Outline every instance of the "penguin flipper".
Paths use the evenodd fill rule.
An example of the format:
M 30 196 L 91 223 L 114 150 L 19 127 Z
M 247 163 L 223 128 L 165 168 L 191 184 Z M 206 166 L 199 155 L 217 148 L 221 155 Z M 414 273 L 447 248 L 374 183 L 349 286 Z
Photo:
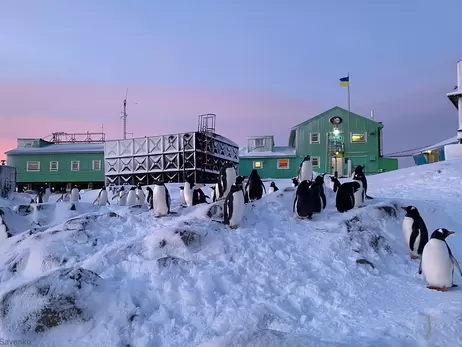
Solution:
M 166 201 L 168 209 L 168 213 L 170 213 L 171 199 L 169 192 L 167 188 L 168 187 L 165 187 L 166 193 Z
M 265 194 L 267 194 L 266 189 L 266 188 L 263 182 L 261 180 L 261 184 L 264 190 Z
M 414 251 L 415 247 L 415 242 L 419 234 L 419 230 L 417 226 L 413 222 L 412 228 L 412 232 L 410 236 L 409 245 L 411 251 Z
M 458 270 L 461 276 L 462 276 L 462 271 L 460 265 L 454 256 L 451 254 L 450 256 L 451 260 L 454 265 Z
M 422 256 L 420 259 L 418 272 L 420 276 L 422 273 Z

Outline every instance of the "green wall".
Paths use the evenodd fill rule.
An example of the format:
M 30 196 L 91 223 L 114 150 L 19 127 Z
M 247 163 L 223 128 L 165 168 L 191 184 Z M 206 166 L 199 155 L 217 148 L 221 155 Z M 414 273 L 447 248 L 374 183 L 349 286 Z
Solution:
M 398 159 L 394 158 L 389 158 L 381 157 L 383 158 L 379 158 L 379 169 L 382 171 L 390 171 L 397 170 L 398 168 Z
M 7 159 L 8 165 L 13 166 L 17 169 L 17 183 L 60 182 L 70 182 L 74 183 L 81 182 L 104 182 L 104 152 L 99 153 L 76 153 L 54 154 L 37 154 L 7 155 Z M 40 161 L 40 172 L 27 172 L 27 161 Z M 99 172 L 92 169 L 92 160 L 101 160 L 101 166 Z M 79 171 L 71 171 L 71 161 L 80 160 Z M 58 161 L 58 171 L 50 171 L 50 161 Z
M 263 167 L 257 170 L 261 178 L 272 178 L 276 179 L 281 178 L 289 178 L 294 177 L 297 175 L 299 164 L 301 160 L 295 157 L 282 157 L 239 157 L 239 174 L 244 176 L 248 176 L 253 169 L 253 161 L 260 161 L 263 163 Z M 278 169 L 277 165 L 278 163 L 278 159 L 289 159 L 289 169 Z
M 343 119 L 342 123 L 337 126 L 340 132 L 336 140 L 344 143 L 344 149 L 343 158 L 350 158 L 354 167 L 361 164 L 366 166 L 365 172 L 379 172 L 380 137 L 381 129 L 383 125 L 370 119 L 358 115 L 338 107 L 335 107 L 307 121 L 302 123 L 292 130 L 290 140 L 296 147 L 297 155 L 302 158 L 308 153 L 313 157 L 319 157 L 320 163 L 320 171 L 323 172 L 327 171 L 327 133 L 332 132 L 334 127 L 329 121 L 330 117 L 339 116 Z M 352 143 L 350 135 L 356 133 L 365 133 L 368 139 L 363 143 Z M 314 144 L 310 142 L 311 133 L 319 133 L 319 143 Z M 342 160 L 343 174 L 347 173 L 347 164 Z

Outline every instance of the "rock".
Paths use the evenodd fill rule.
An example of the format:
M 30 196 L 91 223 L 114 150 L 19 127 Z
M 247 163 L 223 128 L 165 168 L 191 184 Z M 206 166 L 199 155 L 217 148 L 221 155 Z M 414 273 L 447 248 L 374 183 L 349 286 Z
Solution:
M 91 319 L 92 311 L 99 300 L 91 300 L 96 288 L 102 284 L 102 279 L 92 271 L 80 268 L 73 268 L 69 269 L 59 269 L 47 275 L 34 280 L 8 292 L 0 300 L 0 316 L 3 326 L 15 330 L 42 332 L 69 321 Z
M 375 266 L 369 261 L 367 259 L 361 258 L 362 259 L 357 259 L 356 262 L 358 264 L 364 264 L 369 265 L 373 268 L 375 268 Z
M 173 265 L 186 265 L 188 262 L 183 259 L 171 256 L 167 256 L 162 258 L 157 259 L 157 261 L 159 268 L 167 268 L 172 266 Z
M 107 213 L 107 216 L 110 217 L 120 217 L 118 214 L 112 211 L 111 211 Z
M 393 205 L 389 206 L 380 206 L 376 207 L 377 209 L 387 216 L 391 217 L 396 219 L 398 216 L 398 206 L 396 205 Z

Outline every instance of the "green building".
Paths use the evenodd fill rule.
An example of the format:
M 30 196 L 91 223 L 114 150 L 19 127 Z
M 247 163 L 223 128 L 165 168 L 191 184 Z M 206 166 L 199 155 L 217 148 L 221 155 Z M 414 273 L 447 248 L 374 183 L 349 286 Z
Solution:
M 241 175 L 248 175 L 252 169 L 257 169 L 261 178 L 290 178 L 296 176 L 300 162 L 309 154 L 312 159 L 314 171 L 321 173 L 326 172 L 333 175 L 337 172 L 339 176 L 349 176 L 356 165 L 366 165 L 364 172 L 371 174 L 398 169 L 398 160 L 394 158 L 386 158 L 382 156 L 382 134 L 383 124 L 372 119 L 361 116 L 339 107 L 335 107 L 293 127 L 290 132 L 288 146 L 275 146 L 273 135 L 248 137 L 247 147 L 241 149 L 239 155 L 239 171 Z
M 38 189 L 41 187 L 49 187 L 56 191 L 62 191 L 76 184 L 80 188 L 98 188 L 104 186 L 104 143 L 56 143 L 47 141 L 39 138 L 40 139 L 18 139 L 18 143 L 17 148 L 6 152 L 8 165 L 16 168 L 16 182 L 19 190 L 28 189 Z

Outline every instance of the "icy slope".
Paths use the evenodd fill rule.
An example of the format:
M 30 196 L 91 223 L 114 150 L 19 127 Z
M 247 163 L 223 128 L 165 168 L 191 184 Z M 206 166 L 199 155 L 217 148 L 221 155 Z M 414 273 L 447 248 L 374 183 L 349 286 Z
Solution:
M 424 281 L 417 273 L 418 262 L 410 260 L 405 250 L 401 231 L 402 211 L 395 206 L 411 203 L 418 207 L 430 231 L 441 225 L 462 233 L 461 223 L 454 212 L 462 207 L 461 192 L 450 185 L 462 179 L 462 162 L 455 161 L 402 170 L 369 178 L 370 194 L 376 198 L 368 201 L 368 206 L 343 214 L 336 213 L 331 195 L 328 210 L 308 222 L 295 219 L 291 210 L 293 192 L 278 192 L 248 206 L 242 228 L 233 231 L 205 217 L 208 206 L 181 209 L 178 205 L 178 185 L 169 185 L 179 217 L 153 218 L 151 213 L 112 206 L 91 210 L 85 206 L 96 197 L 97 192 L 86 192 L 82 197 L 84 214 L 75 217 L 57 204 L 51 219 L 44 210 L 38 212 L 51 228 L 16 235 L 0 246 L 0 337 L 28 339 L 36 346 L 99 346 L 103 347 L 178 346 L 343 346 L 461 346 L 462 292 L 460 288 L 443 293 L 428 290 Z M 456 233 L 447 240 L 458 260 L 462 260 L 461 233 Z M 289 186 L 291 182 L 276 181 L 280 189 Z M 462 285 L 462 279 L 455 273 L 456 284 Z

